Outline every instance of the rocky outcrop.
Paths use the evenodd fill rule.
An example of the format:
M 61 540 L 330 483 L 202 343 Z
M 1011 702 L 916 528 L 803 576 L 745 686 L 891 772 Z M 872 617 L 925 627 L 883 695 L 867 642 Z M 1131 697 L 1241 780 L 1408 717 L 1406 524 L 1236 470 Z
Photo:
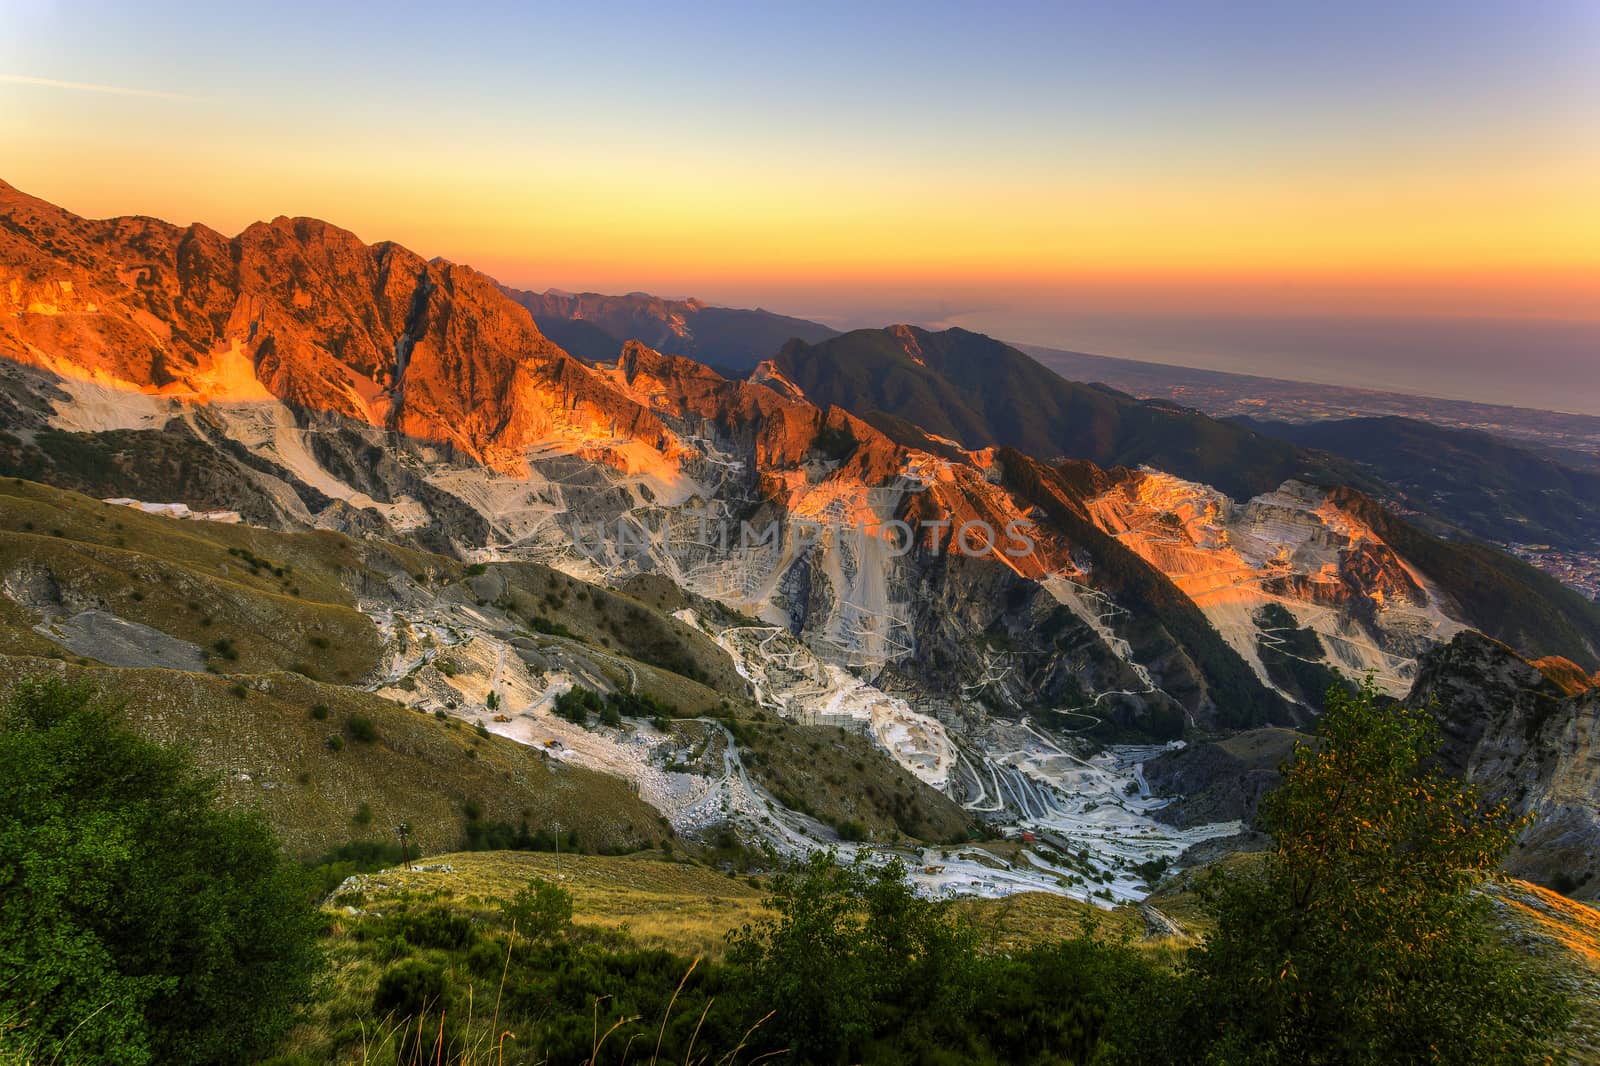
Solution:
M 1198 743 L 1161 754 L 1143 765 L 1144 776 L 1154 794 L 1174 797 L 1174 802 L 1155 813 L 1158 820 L 1180 827 L 1237 820 L 1253 823 L 1261 798 L 1281 782 L 1281 767 L 1292 757 L 1296 744 L 1311 741 L 1309 736 L 1284 728 L 1268 728 L 1244 732 L 1222 740 Z
M 1516 814 L 1532 818 L 1506 865 L 1512 873 L 1585 899 L 1600 898 L 1600 687 L 1576 687 L 1568 670 L 1545 671 L 1495 640 L 1467 631 L 1424 657 L 1410 703 L 1431 706 L 1440 724 L 1443 741 L 1438 757 L 1444 769 L 1480 787 L 1490 802 L 1507 804 Z
M 1128 472 L 1089 501 L 1091 516 L 1102 529 L 1170 577 L 1199 608 L 1265 684 L 1274 685 L 1273 654 L 1262 655 L 1262 644 L 1281 649 L 1291 629 L 1314 633 L 1315 662 L 1353 674 L 1370 673 L 1395 697 L 1409 689 L 1418 653 L 1462 629 L 1462 619 L 1446 611 L 1446 597 L 1372 530 L 1370 524 L 1321 487 L 1295 481 L 1238 504 L 1216 490 L 1155 471 Z M 1261 611 L 1266 608 L 1284 624 L 1263 627 Z M 1301 695 L 1292 684 L 1284 690 Z

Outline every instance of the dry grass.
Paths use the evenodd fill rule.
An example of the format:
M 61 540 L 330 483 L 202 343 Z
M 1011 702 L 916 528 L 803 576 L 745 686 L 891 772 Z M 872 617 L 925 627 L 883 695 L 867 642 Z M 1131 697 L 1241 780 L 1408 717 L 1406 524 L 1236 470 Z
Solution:
M 1487 886 L 1503 935 L 1512 946 L 1531 957 L 1534 973 L 1567 992 L 1576 1012 L 1564 1048 L 1573 1063 L 1600 1064 L 1600 911 L 1529 883 L 1509 878 Z
M 451 870 L 388 871 L 363 877 L 364 908 L 382 910 L 384 900 L 421 895 L 436 896 L 483 918 L 495 913 L 494 898 L 507 898 L 535 877 L 557 882 L 573 896 L 575 925 L 626 932 L 643 946 L 664 948 L 690 957 L 721 958 L 728 933 L 765 914 L 760 902 L 768 892 L 759 879 L 734 878 L 700 864 L 666 861 L 654 853 L 615 857 L 542 853 L 488 852 L 430 856 L 427 865 L 450 865 Z M 1176 956 L 1193 938 L 1151 937 L 1137 906 L 1106 910 L 1062 896 L 1026 892 L 998 900 L 959 900 L 956 908 L 981 931 L 983 942 L 994 950 L 1012 951 L 1082 935 L 1087 928 L 1097 938 L 1124 941 L 1160 956 Z
M 726 949 L 726 933 L 761 915 L 764 889 L 702 866 L 641 856 L 616 857 L 522 852 L 452 853 L 428 858 L 426 865 L 448 865 L 450 870 L 387 871 L 363 877 L 364 909 L 382 910 L 385 899 L 406 895 L 433 895 L 471 913 L 486 917 L 495 911 L 494 899 L 510 897 L 535 877 L 557 883 L 572 895 L 575 926 L 624 932 L 644 947 L 660 948 L 691 957 L 720 958 Z
M 48 571 L 68 612 L 94 607 L 207 649 L 228 640 L 236 657 L 216 660 L 218 667 L 247 672 L 302 669 L 326 680 L 352 682 L 368 674 L 376 664 L 382 643 L 373 623 L 357 611 L 348 584 L 400 571 L 412 553 L 390 546 L 376 546 L 324 532 L 287 534 L 256 528 L 162 518 L 26 482 L 0 481 L 0 575 Z
M 926 786 L 863 735 L 831 726 L 802 725 L 763 714 L 761 720 L 740 722 L 737 737 L 750 754 L 744 759 L 749 775 L 786 805 L 805 812 L 837 828 L 852 822 L 871 840 L 914 839 L 937 843 L 966 840 L 970 816 L 945 795 Z
M 0 655 L 0 697 L 18 679 L 53 676 L 86 681 L 112 700 L 125 701 L 129 724 L 146 738 L 187 748 L 199 765 L 220 775 L 226 800 L 262 807 L 291 855 L 308 859 L 349 840 L 389 838 L 392 825 L 410 822 L 416 843 L 433 853 L 458 848 L 464 832 L 464 807 L 469 800 L 481 806 L 483 818 L 518 823 L 525 817 L 534 829 L 557 824 L 578 834 L 581 846 L 596 850 L 648 846 L 668 836 L 658 814 L 621 779 L 570 766 L 549 764 L 540 753 L 497 736 L 482 737 L 459 722 L 438 720 L 366 693 L 283 673 L 239 678 L 164 670 L 122 670 Z M 348 734 L 348 722 L 359 715 L 375 725 L 377 740 L 364 744 Z M 373 815 L 365 826 L 355 820 L 363 803 Z M 342 750 L 329 750 L 328 737 L 340 736 Z M 325 719 L 311 716 L 318 704 L 327 709 Z

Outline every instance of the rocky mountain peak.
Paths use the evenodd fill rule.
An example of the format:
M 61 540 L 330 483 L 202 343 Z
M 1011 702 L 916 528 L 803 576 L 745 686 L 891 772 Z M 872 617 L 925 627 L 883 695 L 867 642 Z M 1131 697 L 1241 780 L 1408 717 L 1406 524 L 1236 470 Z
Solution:
M 430 262 L 394 243 L 366 244 L 350 231 L 316 219 L 283 217 L 250 226 L 232 239 L 200 226 L 181 228 L 146 219 L 87 220 L 11 190 L 0 202 L 0 309 L 0 352 L 66 378 L 116 390 L 174 396 L 196 403 L 283 403 L 296 410 L 335 414 L 437 444 L 507 473 L 525 469 L 523 455 L 532 442 L 556 437 L 596 455 L 618 435 L 670 452 L 673 438 L 658 419 L 544 337 L 526 312 L 503 295 L 493 280 L 469 267 L 440 260 Z

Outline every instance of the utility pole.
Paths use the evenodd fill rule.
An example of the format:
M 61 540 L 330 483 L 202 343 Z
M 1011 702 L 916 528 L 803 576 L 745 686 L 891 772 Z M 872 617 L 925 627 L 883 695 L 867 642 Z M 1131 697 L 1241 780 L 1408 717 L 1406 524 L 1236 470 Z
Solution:
M 409 857 L 409 836 L 411 831 L 409 823 L 403 822 L 395 826 L 394 830 L 399 839 L 402 850 L 402 859 L 403 867 L 408 871 L 412 869 Z

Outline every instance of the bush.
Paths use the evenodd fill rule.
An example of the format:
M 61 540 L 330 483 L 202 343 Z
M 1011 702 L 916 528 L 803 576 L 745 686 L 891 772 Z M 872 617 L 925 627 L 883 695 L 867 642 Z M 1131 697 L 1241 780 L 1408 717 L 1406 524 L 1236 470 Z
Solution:
M 388 968 L 381 976 L 374 994 L 373 1010 L 380 1015 L 392 1014 L 401 1019 L 413 1017 L 439 1007 L 445 995 L 446 985 L 444 969 L 439 965 L 416 957 L 402 961 Z
M 377 730 L 371 719 L 360 715 L 350 717 L 346 724 L 346 730 L 352 739 L 362 743 L 371 743 L 377 740 Z
M 312 706 L 308 712 L 310 718 L 317 721 L 322 721 L 328 718 L 330 711 L 329 707 L 323 703 L 317 703 Z
M 864 841 L 867 837 L 867 829 L 863 823 L 855 819 L 845 819 L 835 823 L 834 827 L 841 840 L 849 842 L 857 842 Z
M 0 929 L 0 1018 L 24 1030 L 39 1062 L 51 1061 L 65 1048 L 68 1059 L 128 1066 L 236 1061 L 263 1056 L 288 1027 L 323 963 L 316 942 L 319 924 L 300 871 L 287 864 L 260 813 L 218 805 L 214 782 L 200 774 L 185 755 L 149 743 L 130 732 L 111 708 L 93 701 L 87 688 L 51 682 L 19 684 L 0 709 Z
M 336 734 L 326 737 L 326 747 L 332 752 L 338 753 L 344 749 L 345 745 L 343 738 Z
M 575 635 L 568 627 L 561 623 L 553 621 L 541 615 L 534 615 L 529 618 L 529 625 L 536 633 L 555 636 L 571 639 L 576 639 Z
M 556 697 L 553 708 L 557 715 L 580 726 L 586 725 L 590 714 L 601 710 L 602 702 L 598 694 L 591 690 L 580 686 L 574 686 Z
M 535 877 L 509 900 L 500 900 L 500 910 L 504 921 L 509 925 L 513 924 L 517 933 L 531 940 L 544 940 L 553 938 L 567 929 L 570 924 L 573 911 L 570 894 L 555 884 Z
M 771 1033 L 793 1048 L 801 1061 L 864 1061 L 869 1043 L 919 1017 L 949 1022 L 966 1014 L 979 995 L 971 975 L 976 952 L 976 933 L 943 904 L 917 897 L 907 881 L 901 859 L 873 869 L 860 860 L 848 867 L 837 866 L 834 853 L 818 851 L 775 877 L 772 896 L 766 902 L 776 916 L 742 928 L 730 937 L 729 961 L 745 973 L 758 1002 L 781 1007 Z
M 502 821 L 489 821 L 478 818 L 467 818 L 460 849 L 468 851 L 497 851 L 514 850 L 539 852 L 580 851 L 580 842 L 575 830 L 558 835 L 546 830 L 531 831 L 525 820 L 517 825 Z
M 471 946 L 477 939 L 477 932 L 471 919 L 444 906 L 431 906 L 422 910 L 402 915 L 398 923 L 401 931 L 408 942 L 417 946 L 450 949 L 463 949 Z
M 351 842 L 330 850 L 314 862 L 307 865 L 306 870 L 314 897 L 321 898 L 331 892 L 348 877 L 357 873 L 372 872 L 397 865 L 402 861 L 403 853 L 399 845 L 391 842 L 363 840 Z

